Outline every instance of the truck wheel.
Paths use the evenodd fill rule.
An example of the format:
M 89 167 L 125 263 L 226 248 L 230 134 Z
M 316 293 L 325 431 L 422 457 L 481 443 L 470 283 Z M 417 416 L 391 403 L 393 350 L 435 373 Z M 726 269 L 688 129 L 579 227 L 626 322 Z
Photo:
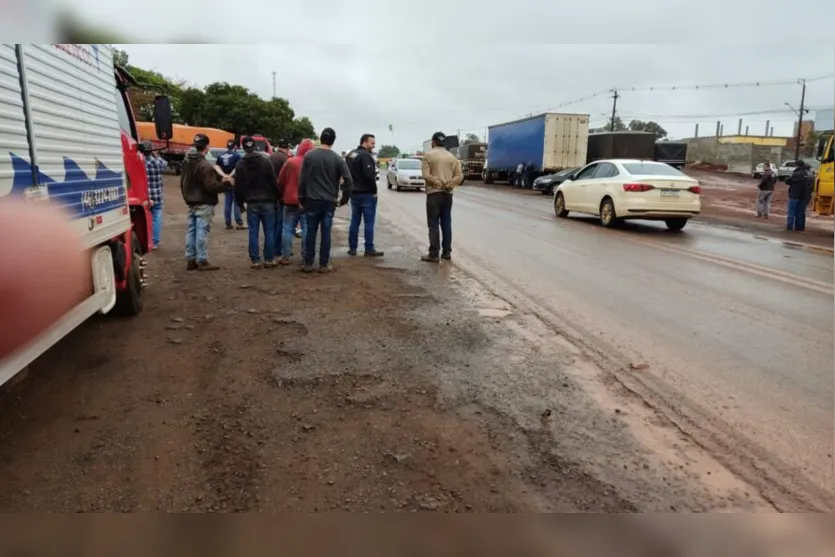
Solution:
M 675 218 L 671 219 L 668 219 L 664 221 L 669 230 L 677 232 L 682 230 L 686 226 L 688 219 L 686 218 Z
M 556 216 L 560 218 L 565 218 L 569 215 L 569 211 L 565 207 L 564 195 L 560 192 L 555 197 L 554 204 L 554 208 Z
M 616 214 L 614 203 L 610 198 L 605 198 L 600 205 L 600 220 L 604 227 L 611 228 L 618 224 L 619 220 Z
M 117 293 L 117 297 L 116 304 L 114 309 L 116 314 L 122 316 L 134 316 L 142 312 L 144 304 L 144 300 L 142 296 L 142 284 L 140 266 L 140 262 L 142 257 L 138 235 L 133 231 L 131 238 L 132 248 L 131 250 L 130 269 L 127 276 L 127 284 L 125 290 Z
M 489 171 L 485 173 L 484 178 L 484 183 L 489 185 L 494 183 L 494 178 L 493 173 Z

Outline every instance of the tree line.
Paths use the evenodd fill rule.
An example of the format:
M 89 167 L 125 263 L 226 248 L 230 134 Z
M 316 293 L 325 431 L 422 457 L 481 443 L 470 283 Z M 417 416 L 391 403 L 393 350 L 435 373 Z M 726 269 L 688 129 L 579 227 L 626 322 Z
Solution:
M 131 88 L 128 93 L 138 120 L 152 121 L 153 100 L 158 91 L 155 87 L 162 89 L 171 100 L 174 123 L 194 126 L 216 128 L 240 135 L 259 134 L 266 136 L 274 144 L 281 140 L 296 144 L 306 138 L 315 138 L 315 129 L 307 116 L 297 117 L 287 100 L 279 97 L 265 100 L 245 87 L 222 82 L 213 83 L 201 89 L 190 85 L 184 80 L 172 80 L 157 72 L 131 65 L 128 54 L 122 50 L 116 49 L 114 53 L 115 62 L 126 69 L 139 83 L 151 85 L 148 89 Z

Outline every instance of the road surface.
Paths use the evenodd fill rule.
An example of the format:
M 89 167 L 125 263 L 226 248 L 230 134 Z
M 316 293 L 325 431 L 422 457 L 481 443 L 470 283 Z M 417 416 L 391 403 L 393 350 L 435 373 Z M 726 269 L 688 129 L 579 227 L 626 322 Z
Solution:
M 779 510 L 832 510 L 833 460 L 833 256 L 742 232 L 691 222 L 683 233 L 671 233 L 655 223 L 629 224 L 618 230 L 605 230 L 593 219 L 581 217 L 557 220 L 549 198 L 530 192 L 471 184 L 456 189 L 453 211 L 453 257 L 457 265 L 513 305 L 538 317 L 579 347 L 627 389 L 710 452 L 729 469 L 753 485 Z M 426 239 L 424 193 L 380 191 L 380 215 L 425 243 Z

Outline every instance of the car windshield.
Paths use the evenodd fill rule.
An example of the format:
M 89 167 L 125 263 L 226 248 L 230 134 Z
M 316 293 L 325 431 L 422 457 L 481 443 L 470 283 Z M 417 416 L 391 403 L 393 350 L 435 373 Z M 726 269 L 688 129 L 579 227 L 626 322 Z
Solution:
M 637 162 L 635 163 L 623 163 L 622 165 L 630 174 L 635 175 L 671 176 L 684 176 L 684 174 L 669 165 L 661 163 L 647 162 Z
M 421 161 L 405 159 L 398 161 L 397 165 L 398 169 L 403 170 L 419 170 L 421 167 Z

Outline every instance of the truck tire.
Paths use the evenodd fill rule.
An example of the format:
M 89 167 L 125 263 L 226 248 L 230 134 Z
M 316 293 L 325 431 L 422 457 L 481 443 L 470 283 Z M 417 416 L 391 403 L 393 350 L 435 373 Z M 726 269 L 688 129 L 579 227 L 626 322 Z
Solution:
M 143 287 L 141 278 L 140 263 L 142 255 L 138 235 L 133 231 L 131 238 L 131 250 L 130 269 L 127 274 L 127 284 L 125 290 L 117 293 L 117 298 L 114 310 L 116 315 L 125 316 L 133 316 L 138 315 L 142 311 L 144 304 L 144 299 L 142 295 L 142 291 Z
M 486 171 L 484 177 L 484 183 L 487 184 L 493 184 L 494 182 L 494 176 L 492 172 L 488 171 Z

